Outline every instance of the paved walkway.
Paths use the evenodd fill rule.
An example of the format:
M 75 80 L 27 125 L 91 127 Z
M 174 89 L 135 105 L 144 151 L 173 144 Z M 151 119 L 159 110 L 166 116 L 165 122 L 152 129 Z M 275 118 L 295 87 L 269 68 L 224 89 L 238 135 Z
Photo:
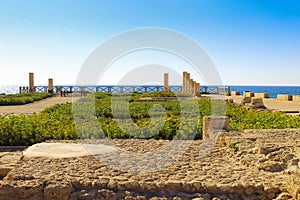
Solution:
M 16 114 L 14 115 L 20 114 L 31 115 L 29 114 L 37 113 L 48 107 L 52 106 L 56 104 L 66 103 L 68 102 L 72 102 L 72 97 L 52 97 L 50 98 L 49 98 L 39 101 L 24 105 L 12 106 L 0 106 L 0 115 L 9 114 Z

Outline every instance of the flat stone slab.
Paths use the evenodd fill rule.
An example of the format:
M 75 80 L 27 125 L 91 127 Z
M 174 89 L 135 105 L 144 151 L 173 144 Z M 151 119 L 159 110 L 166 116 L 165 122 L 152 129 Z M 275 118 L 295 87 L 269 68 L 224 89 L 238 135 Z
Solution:
M 37 157 L 58 158 L 65 158 L 80 157 L 93 155 L 102 154 L 113 152 L 117 150 L 116 148 L 107 145 L 99 144 L 83 144 L 61 143 L 40 143 L 32 146 L 26 149 L 23 153 L 24 157 Z

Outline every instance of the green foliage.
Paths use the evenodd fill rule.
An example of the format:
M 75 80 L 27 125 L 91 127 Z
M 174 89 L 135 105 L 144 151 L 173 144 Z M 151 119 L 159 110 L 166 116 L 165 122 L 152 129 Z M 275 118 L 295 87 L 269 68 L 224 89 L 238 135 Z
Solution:
M 166 96 L 173 97 L 179 94 L 169 93 L 155 93 L 143 94 L 135 93 L 131 94 L 121 93 L 117 94 L 107 93 L 95 93 L 74 103 L 59 104 L 48 108 L 39 113 L 28 116 L 22 115 L 15 116 L 11 115 L 0 116 L 0 145 L 29 145 L 51 139 L 80 139 L 119 138 L 168 139 L 166 140 L 179 139 L 202 139 L 203 117 L 209 115 L 222 115 L 226 112 L 230 119 L 230 130 L 256 129 L 279 128 L 300 128 L 300 115 L 292 116 L 277 112 L 273 113 L 269 112 L 249 110 L 243 108 L 237 105 L 220 101 L 214 101 L 205 98 L 195 99 L 175 100 L 160 102 L 136 102 L 133 100 L 143 97 L 154 97 L 158 96 L 162 97 Z M 228 146 L 238 152 L 238 143 L 234 143 Z M 183 97 L 189 97 L 184 94 Z
M 193 114 L 198 108 L 197 100 L 174 100 L 159 102 L 136 102 L 133 100 L 143 97 L 189 97 L 189 95 L 183 95 L 171 93 L 156 92 L 156 93 L 143 94 L 135 93 L 129 95 L 129 93 L 116 93 L 112 94 L 108 93 L 96 93 L 87 97 L 88 101 L 79 101 L 74 105 L 76 118 L 80 123 L 79 135 L 83 138 L 102 138 L 103 135 L 109 138 L 141 138 L 148 139 L 152 138 L 159 139 L 173 139 L 176 134 L 176 139 L 194 139 L 195 137 L 200 138 L 202 137 L 202 129 L 197 129 L 198 123 L 202 126 L 202 121 L 197 119 L 200 115 L 200 113 L 197 115 Z M 95 107 L 95 114 L 99 121 L 102 131 L 95 131 L 96 124 L 89 119 L 93 116 L 93 111 Z M 183 121 L 181 106 L 184 106 L 185 116 Z M 88 127 L 88 129 L 83 130 L 82 127 Z M 91 134 L 86 135 L 87 132 Z
M 229 127 L 232 130 L 256 129 L 274 129 L 295 128 L 300 128 L 300 115 L 293 116 L 280 112 L 258 111 L 252 110 L 248 110 L 235 104 L 227 104 L 227 116 L 228 114 L 230 120 Z
M 240 147 L 236 146 L 242 142 L 236 141 L 238 142 L 231 143 L 229 144 L 229 148 L 233 149 L 234 151 L 235 152 L 236 152 L 240 149 L 238 148 Z
M 27 116 L 23 115 L 10 115 L 0 116 L 0 145 L 29 145 L 51 139 L 58 139 L 56 140 L 65 139 L 79 139 L 77 134 L 72 116 L 72 108 L 71 104 L 61 104 L 48 108 L 40 113 Z
M 38 101 L 52 96 L 52 94 L 48 93 L 25 93 L 21 94 L 15 94 L 1 95 L 0 98 L 0 105 L 21 105 L 34 102 L 34 101 Z

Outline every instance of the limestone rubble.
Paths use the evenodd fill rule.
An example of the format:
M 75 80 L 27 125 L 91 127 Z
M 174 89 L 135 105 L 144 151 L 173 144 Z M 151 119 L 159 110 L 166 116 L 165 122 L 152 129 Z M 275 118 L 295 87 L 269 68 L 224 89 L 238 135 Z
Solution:
M 100 158 L 96 156 L 71 157 L 63 158 L 25 156 L 20 153 L 1 153 L 0 158 L 0 172 L 3 178 L 0 182 L 0 199 L 142 199 L 231 199 L 275 199 L 279 200 L 290 199 L 300 199 L 300 129 L 286 129 L 282 130 L 252 130 L 223 132 L 217 142 L 208 155 L 200 156 L 200 149 L 202 141 L 195 141 L 191 143 L 187 151 L 168 166 L 160 168 L 156 171 L 135 171 L 116 169 L 111 165 L 107 165 L 109 159 L 121 158 L 122 154 L 117 151 L 106 154 Z M 120 149 L 142 154 L 153 152 L 167 145 L 170 141 L 156 140 L 132 140 L 113 140 L 113 144 Z M 144 156 L 143 165 L 160 165 Z M 99 140 L 92 143 L 106 144 L 107 140 Z M 121 161 L 120 166 L 127 166 L 133 164 Z M 173 155 L 175 150 L 171 149 L 166 155 Z M 83 141 L 75 141 L 80 144 Z M 64 143 L 71 141 L 60 141 Z

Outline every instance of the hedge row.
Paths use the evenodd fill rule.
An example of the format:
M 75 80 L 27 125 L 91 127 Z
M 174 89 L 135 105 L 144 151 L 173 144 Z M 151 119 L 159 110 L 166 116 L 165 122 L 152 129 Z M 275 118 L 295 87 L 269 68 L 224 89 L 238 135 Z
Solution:
M 26 93 L 22 94 L 16 94 L 0 95 L 0 105 L 23 105 L 28 103 L 32 103 L 32 102 L 41 100 L 52 96 L 52 94 L 48 93 Z

